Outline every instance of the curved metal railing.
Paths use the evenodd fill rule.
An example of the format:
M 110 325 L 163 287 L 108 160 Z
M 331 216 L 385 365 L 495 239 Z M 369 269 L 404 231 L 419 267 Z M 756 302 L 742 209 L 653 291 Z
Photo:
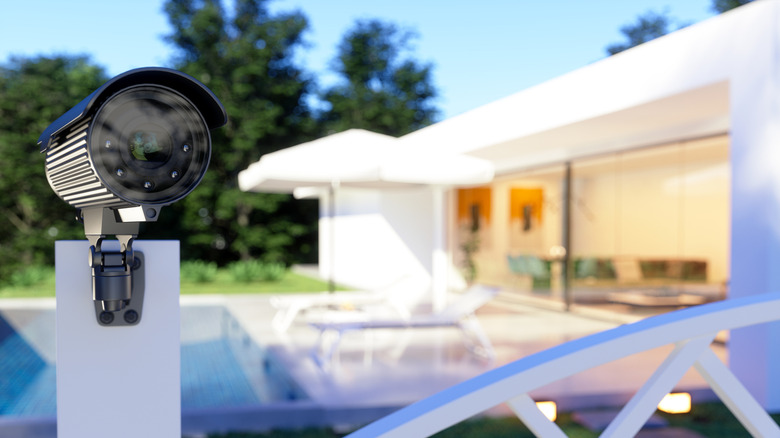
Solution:
M 657 405 L 691 367 L 695 367 L 722 401 L 753 436 L 780 437 L 780 428 L 712 350 L 710 344 L 718 332 L 780 320 L 780 295 L 775 293 L 722 301 L 668 313 L 571 341 L 497 368 L 406 407 L 351 434 L 347 438 L 378 437 L 411 437 L 428 436 L 502 403 L 507 403 L 523 423 L 539 437 L 566 437 L 561 429 L 543 415 L 529 395 L 531 391 L 578 373 L 637 353 L 673 343 L 675 348 L 603 432 L 602 437 L 619 437 L 634 436 L 654 413 Z

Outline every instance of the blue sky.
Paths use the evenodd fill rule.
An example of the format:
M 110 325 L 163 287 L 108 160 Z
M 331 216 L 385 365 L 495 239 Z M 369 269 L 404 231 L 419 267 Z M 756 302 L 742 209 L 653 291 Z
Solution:
M 680 24 L 698 22 L 712 16 L 710 0 L 570 0 L 566 1 L 496 0 L 471 1 L 447 0 L 275 0 L 270 2 L 271 11 L 301 10 L 309 19 L 310 29 L 305 36 L 309 47 L 298 55 L 307 69 L 320 75 L 319 82 L 325 86 L 335 79 L 324 73 L 344 32 L 359 18 L 380 18 L 415 31 L 419 36 L 414 42 L 416 59 L 434 64 L 434 81 L 440 92 L 437 104 L 442 110 L 442 118 L 450 117 L 545 81 L 603 58 L 607 44 L 623 41 L 619 28 L 647 11 L 666 12 Z M 0 16 L 0 62 L 5 63 L 11 55 L 27 56 L 58 53 L 89 54 L 94 62 L 103 66 L 111 76 L 138 66 L 169 65 L 174 50 L 162 38 L 171 31 L 160 0 L 106 1 L 72 0 L 31 0 L 19 1 L 1 0 L 3 4 Z

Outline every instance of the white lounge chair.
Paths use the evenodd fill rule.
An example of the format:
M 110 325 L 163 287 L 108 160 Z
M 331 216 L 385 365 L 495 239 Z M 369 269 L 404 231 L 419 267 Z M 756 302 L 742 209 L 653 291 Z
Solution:
M 344 333 L 351 331 L 361 331 L 375 329 L 394 329 L 455 327 L 460 328 L 467 346 L 471 352 L 492 361 L 495 356 L 492 344 L 476 318 L 475 311 L 493 299 L 498 292 L 497 288 L 476 285 L 471 287 L 441 312 L 432 314 L 420 315 L 414 315 L 408 318 L 392 319 L 371 319 L 354 321 L 313 322 L 308 324 L 319 331 L 319 336 L 313 351 L 313 356 L 316 362 L 321 366 L 328 364 L 338 350 L 341 339 Z
M 279 333 L 285 333 L 300 313 L 316 309 L 360 309 L 366 306 L 385 306 L 397 313 L 399 317 L 407 318 L 411 315 L 407 303 L 407 298 L 419 288 L 419 296 L 425 291 L 410 283 L 410 277 L 405 276 L 382 288 L 372 292 L 364 291 L 325 293 L 315 293 L 271 296 L 271 306 L 277 310 L 272 320 L 272 328 Z

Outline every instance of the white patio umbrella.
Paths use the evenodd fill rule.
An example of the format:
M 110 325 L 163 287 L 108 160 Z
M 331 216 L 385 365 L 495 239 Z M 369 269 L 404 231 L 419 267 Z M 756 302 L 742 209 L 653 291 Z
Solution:
M 434 237 L 432 287 L 434 310 L 443 309 L 446 299 L 446 278 L 447 264 L 444 252 L 444 190 L 450 186 L 482 184 L 493 179 L 493 165 L 488 161 L 463 155 L 435 153 L 411 149 L 400 140 L 393 137 L 358 129 L 352 129 L 265 155 L 238 175 L 240 190 L 259 192 L 300 193 L 300 189 L 319 188 L 330 192 L 331 207 L 329 213 L 333 216 L 333 200 L 336 188 L 340 186 L 383 189 L 430 186 L 434 189 Z
M 389 149 L 397 142 L 396 138 L 360 129 L 352 129 L 265 155 L 259 160 L 240 173 L 238 179 L 241 190 L 247 191 L 292 193 L 296 187 L 326 187 L 342 185 L 363 187 L 374 185 L 381 187 L 390 185 L 403 186 L 408 184 L 384 181 L 381 175 L 381 166 Z

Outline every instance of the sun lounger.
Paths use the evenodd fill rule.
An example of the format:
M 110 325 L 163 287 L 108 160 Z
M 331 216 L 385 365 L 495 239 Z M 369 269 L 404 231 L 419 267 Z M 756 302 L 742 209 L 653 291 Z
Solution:
M 315 322 L 309 325 L 320 331 L 313 353 L 314 360 L 321 366 L 328 364 L 338 350 L 341 339 L 344 333 L 352 331 L 362 331 L 376 329 L 400 329 L 421 328 L 456 327 L 460 329 L 469 348 L 472 352 L 489 360 L 494 360 L 494 351 L 490 341 L 476 318 L 475 311 L 493 299 L 497 293 L 499 289 L 483 286 L 472 286 L 445 309 L 438 313 L 423 315 L 414 315 L 408 318 L 390 319 L 373 319 L 353 321 Z
M 408 297 L 414 286 L 407 281 L 408 277 L 404 277 L 383 288 L 372 292 L 364 291 L 325 293 L 318 293 L 287 295 L 280 295 L 271 297 L 271 305 L 277 310 L 272 320 L 272 328 L 279 333 L 285 333 L 290 326 L 300 313 L 315 309 L 359 309 L 366 306 L 384 305 L 396 312 L 399 317 L 406 318 L 410 316 L 409 308 L 405 305 L 404 298 Z M 420 295 L 424 291 L 420 290 Z

